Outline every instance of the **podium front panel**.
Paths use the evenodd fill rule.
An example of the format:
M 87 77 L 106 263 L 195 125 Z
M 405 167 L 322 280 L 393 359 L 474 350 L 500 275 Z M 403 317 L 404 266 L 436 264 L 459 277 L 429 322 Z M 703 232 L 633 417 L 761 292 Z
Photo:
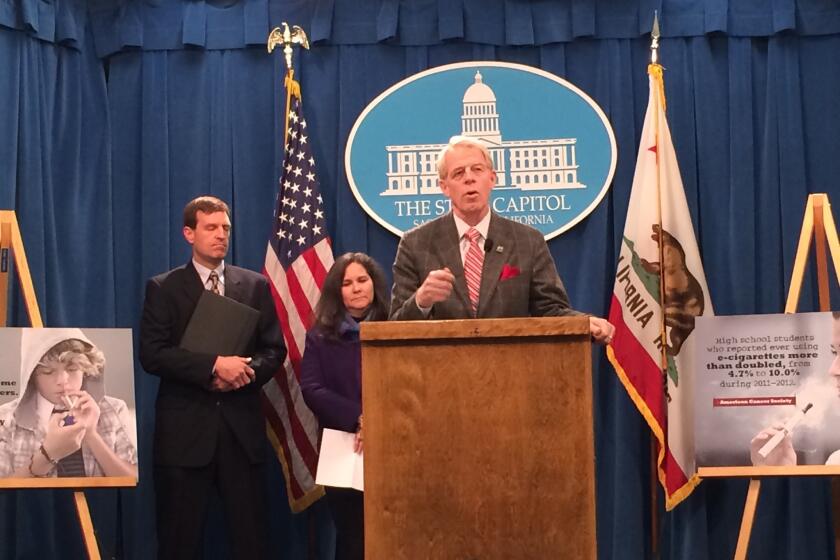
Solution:
M 362 326 L 363 406 L 365 421 L 365 517 L 367 559 L 476 559 L 553 558 L 596 559 L 591 361 L 587 318 L 557 318 L 423 322 L 394 322 Z

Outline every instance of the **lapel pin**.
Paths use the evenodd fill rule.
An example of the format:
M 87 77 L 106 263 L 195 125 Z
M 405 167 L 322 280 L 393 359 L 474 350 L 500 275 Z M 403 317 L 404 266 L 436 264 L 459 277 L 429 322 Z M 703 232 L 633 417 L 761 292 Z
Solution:
M 503 253 L 504 247 L 500 245 L 498 245 L 495 250 L 496 250 L 497 253 Z

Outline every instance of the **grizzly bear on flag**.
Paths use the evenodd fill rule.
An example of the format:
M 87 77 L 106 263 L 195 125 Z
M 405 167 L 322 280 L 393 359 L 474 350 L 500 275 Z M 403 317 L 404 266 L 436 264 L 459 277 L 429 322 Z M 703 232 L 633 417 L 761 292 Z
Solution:
M 660 244 L 660 232 L 662 241 L 663 268 L 659 262 L 650 262 L 641 258 L 641 263 L 646 271 L 664 280 L 665 326 L 671 328 L 667 350 L 668 355 L 677 356 L 683 344 L 695 327 L 695 317 L 703 315 L 705 299 L 701 285 L 687 267 L 685 253 L 679 241 L 667 231 L 662 229 L 659 224 L 653 224 L 651 239 Z M 664 269 L 660 276 L 660 268 Z

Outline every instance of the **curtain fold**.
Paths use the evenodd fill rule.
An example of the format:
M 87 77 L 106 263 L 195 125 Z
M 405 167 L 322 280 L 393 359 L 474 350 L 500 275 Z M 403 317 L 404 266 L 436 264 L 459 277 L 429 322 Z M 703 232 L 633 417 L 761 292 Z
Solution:
M 86 17 L 86 4 L 84 0 L 4 0 L 0 5 L 0 27 L 22 31 L 30 36 L 46 42 L 61 44 L 68 47 L 79 49 L 84 41 Z
M 822 35 L 840 32 L 840 6 L 831 0 L 642 0 L 635 2 L 611 0 L 356 0 L 352 2 L 329 0 L 241 0 L 224 9 L 216 8 L 202 0 L 144 2 L 140 0 L 122 0 L 110 4 L 101 1 L 91 12 L 96 32 L 96 48 L 100 56 L 105 57 L 125 49 L 139 47 L 145 50 L 177 50 L 189 45 L 212 49 L 229 49 L 264 44 L 266 31 L 284 21 L 300 25 L 309 32 L 311 42 L 338 45 L 366 45 L 384 43 L 406 46 L 433 46 L 456 40 L 499 46 L 512 45 L 539 46 L 585 38 L 604 39 L 636 38 L 650 34 L 654 10 L 659 11 L 662 37 L 693 37 L 721 33 L 734 37 L 767 37 L 788 32 L 804 35 Z M 25 4 L 35 0 L 14 0 Z

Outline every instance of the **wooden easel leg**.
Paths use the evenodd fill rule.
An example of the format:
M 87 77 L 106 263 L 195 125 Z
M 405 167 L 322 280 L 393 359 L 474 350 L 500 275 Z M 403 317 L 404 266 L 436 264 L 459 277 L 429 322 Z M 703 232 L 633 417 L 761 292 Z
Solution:
M 756 509 L 760 490 L 761 481 L 758 479 L 751 479 L 749 486 L 740 530 L 734 560 L 745 560 L 747 552 Z
M 816 198 L 814 204 L 814 239 L 818 287 L 819 302 L 821 311 L 830 311 L 830 300 L 826 248 L 827 241 L 824 223 L 824 200 L 821 198 Z
M 0 221 L 0 327 L 5 327 L 7 322 L 8 279 L 11 260 L 11 252 L 12 230 L 11 223 L 4 221 Z
M 19 227 L 14 211 L 0 210 L 0 223 L 2 227 L 3 247 L 7 249 L 10 245 L 19 282 L 27 312 L 29 316 L 31 327 L 40 328 L 44 326 L 38 305 L 22 240 Z M 4 291 L 2 295 L 4 303 L 8 293 Z M 8 259 L 8 251 L 3 251 L 3 256 Z
M 813 236 L 814 204 L 814 194 L 808 196 L 805 212 L 803 218 L 803 222 L 794 262 L 784 313 L 796 313 L 806 266 L 810 249 L 811 241 Z
M 88 505 L 83 491 L 75 491 L 74 496 L 77 513 L 82 531 L 82 535 L 89 560 L 101 560 L 101 558 L 98 547 Z
M 840 282 L 840 243 L 827 194 L 811 194 L 808 199 L 791 281 L 791 285 L 785 310 L 786 313 L 795 313 L 798 306 L 799 290 L 801 286 L 808 254 L 811 234 L 814 238 L 819 300 L 819 311 L 826 312 L 831 310 L 826 245 L 830 251 L 835 270 L 835 276 Z M 831 484 L 832 494 L 833 525 L 835 545 L 835 559 L 840 560 L 840 480 L 833 476 Z
M 831 252 L 839 282 L 840 280 L 840 270 L 838 266 L 837 233 L 830 210 L 830 205 L 826 196 L 819 197 L 815 195 L 814 208 L 814 227 L 815 253 L 817 268 L 819 307 L 820 311 L 826 312 L 831 310 L 826 249 L 827 244 Z M 832 477 L 831 484 L 833 528 L 835 544 L 835 559 L 840 560 L 840 479 Z
M 838 239 L 837 231 L 831 210 L 830 204 L 826 197 L 823 206 L 823 213 L 824 229 L 827 237 L 827 241 L 834 265 L 835 271 L 835 276 L 840 282 L 840 242 Z

